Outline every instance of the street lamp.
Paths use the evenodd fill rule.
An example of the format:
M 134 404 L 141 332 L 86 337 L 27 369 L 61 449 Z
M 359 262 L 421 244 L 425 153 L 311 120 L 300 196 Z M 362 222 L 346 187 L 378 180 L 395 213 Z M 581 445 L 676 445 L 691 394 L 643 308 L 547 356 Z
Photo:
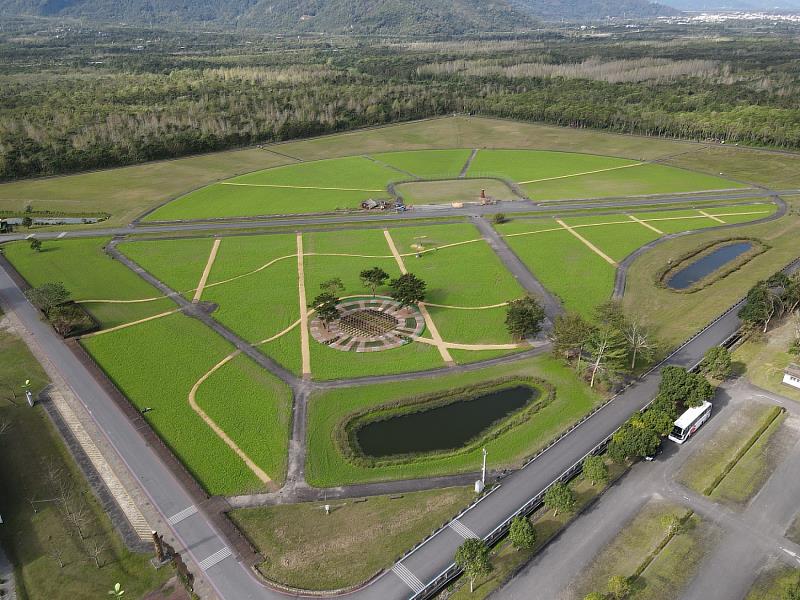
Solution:
M 28 403 L 30 407 L 33 407 L 34 403 L 34 402 L 31 391 L 30 390 L 30 380 L 28 379 L 27 378 L 23 386 L 25 390 L 26 398 Z
M 486 463 L 487 451 L 484 447 L 482 450 L 482 470 L 481 479 L 475 481 L 475 493 L 481 493 L 485 487 L 486 475 Z

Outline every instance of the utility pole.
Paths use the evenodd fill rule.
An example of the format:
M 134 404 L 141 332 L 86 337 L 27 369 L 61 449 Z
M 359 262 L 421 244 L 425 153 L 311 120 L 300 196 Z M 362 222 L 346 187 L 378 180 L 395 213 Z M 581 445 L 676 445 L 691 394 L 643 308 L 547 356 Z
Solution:
M 485 486 L 486 474 L 486 463 L 487 451 L 484 447 L 482 450 L 483 457 L 482 474 L 481 482 L 482 481 L 483 486 Z

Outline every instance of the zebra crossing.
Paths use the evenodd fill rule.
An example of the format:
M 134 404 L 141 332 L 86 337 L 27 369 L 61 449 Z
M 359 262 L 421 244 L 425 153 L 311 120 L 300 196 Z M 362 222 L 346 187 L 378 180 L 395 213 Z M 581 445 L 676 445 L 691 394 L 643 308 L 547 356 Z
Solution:
M 421 580 L 418 578 L 406 567 L 402 563 L 398 562 L 392 567 L 392 571 L 417 594 L 424 590 L 425 587 Z
M 167 520 L 170 525 L 175 525 L 197 513 L 199 511 L 195 505 L 191 505 L 168 518 Z
M 459 535 L 465 539 L 478 538 L 479 536 L 457 519 L 455 519 L 449 523 L 448 526 Z
M 232 552 L 229 547 L 225 546 L 219 550 L 198 563 L 200 567 L 203 571 L 206 571 L 223 560 L 232 555 Z

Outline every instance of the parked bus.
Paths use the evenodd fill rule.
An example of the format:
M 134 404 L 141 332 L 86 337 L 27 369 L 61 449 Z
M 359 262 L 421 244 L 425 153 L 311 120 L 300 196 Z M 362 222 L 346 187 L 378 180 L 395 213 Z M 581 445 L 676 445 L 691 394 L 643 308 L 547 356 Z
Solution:
M 705 401 L 702 405 L 690 408 L 683 413 L 675 422 L 672 432 L 668 436 L 670 440 L 680 444 L 684 442 L 698 430 L 702 424 L 708 420 L 711 414 L 712 406 L 710 402 Z

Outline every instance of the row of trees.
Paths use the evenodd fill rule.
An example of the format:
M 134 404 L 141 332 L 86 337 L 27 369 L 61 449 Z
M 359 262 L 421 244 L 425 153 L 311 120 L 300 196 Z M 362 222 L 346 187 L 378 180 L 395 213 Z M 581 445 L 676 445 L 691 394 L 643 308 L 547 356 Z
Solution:
M 425 300 L 426 282 L 412 273 L 407 273 L 390 280 L 390 276 L 381 267 L 377 266 L 360 272 L 360 279 L 364 287 L 368 288 L 374 296 L 377 290 L 388 282 L 391 297 L 403 306 L 410 306 Z M 311 301 L 308 307 L 316 311 L 318 317 L 326 328 L 339 317 L 338 305 L 340 301 L 340 294 L 346 290 L 341 278 L 333 278 L 320 283 L 321 292 Z
M 552 335 L 554 346 L 554 352 L 575 366 L 577 372 L 586 372 L 591 388 L 600 380 L 610 384 L 617 383 L 621 378 L 635 370 L 637 366 L 642 366 L 650 362 L 656 355 L 657 343 L 654 337 L 647 328 L 637 321 L 628 319 L 617 301 L 609 301 L 599 306 L 595 312 L 594 322 L 590 322 L 581 315 L 573 312 L 560 315 L 555 321 Z

